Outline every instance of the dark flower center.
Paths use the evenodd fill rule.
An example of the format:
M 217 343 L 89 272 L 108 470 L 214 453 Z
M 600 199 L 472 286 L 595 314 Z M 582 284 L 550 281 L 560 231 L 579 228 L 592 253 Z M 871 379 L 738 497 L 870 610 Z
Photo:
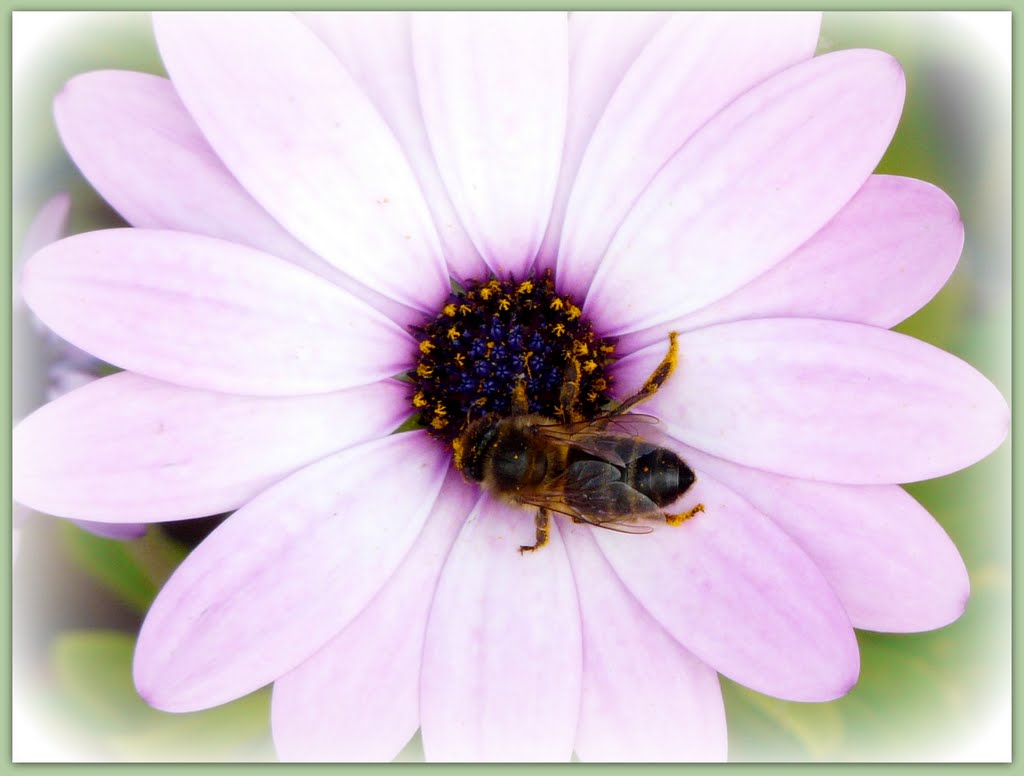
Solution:
M 410 376 L 414 387 L 411 399 L 419 424 L 440 440 L 450 444 L 467 422 L 489 412 L 510 413 L 514 386 L 524 382 L 530 411 L 563 421 L 558 401 L 569 355 L 574 353 L 580 365 L 580 410 L 585 418 L 593 417 L 610 400 L 608 368 L 613 358 L 614 343 L 596 338 L 592 328 L 570 296 L 557 294 L 550 272 L 542 277 L 530 277 L 523 281 L 491 279 L 485 282 L 471 282 L 465 289 L 453 292 L 433 321 L 412 330 L 419 342 L 419 360 Z

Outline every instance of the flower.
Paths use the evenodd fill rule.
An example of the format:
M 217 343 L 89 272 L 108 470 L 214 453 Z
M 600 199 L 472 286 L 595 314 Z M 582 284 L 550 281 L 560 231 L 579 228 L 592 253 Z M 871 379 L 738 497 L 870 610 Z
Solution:
M 104 363 L 59 337 L 28 311 L 16 295 L 14 302 L 17 316 L 27 316 L 30 327 L 41 341 L 46 379 L 45 398 L 52 401 L 70 391 L 95 380 L 103 373 Z M 61 193 L 49 199 L 38 211 L 29 226 L 23 239 L 20 255 L 26 257 L 64 236 L 71 202 L 67 193 Z M 144 523 L 116 523 L 75 520 L 76 525 L 92 534 L 113 539 L 134 539 L 144 534 L 146 527 Z M 29 514 L 25 509 L 17 508 L 13 522 L 15 556 L 20 542 L 20 528 Z
M 178 519 L 237 509 L 181 566 L 158 597 L 141 630 L 134 668 L 138 690 L 154 706 L 180 712 L 222 703 L 272 681 L 274 740 L 283 759 L 390 759 L 421 725 L 428 759 L 683 759 L 724 758 L 726 725 L 715 672 L 777 697 L 820 702 L 844 694 L 857 679 L 855 628 L 922 631 L 954 621 L 967 601 L 968 578 L 954 546 L 936 522 L 896 484 L 953 472 L 987 455 L 1005 438 L 1009 412 L 1000 394 L 965 362 L 885 329 L 917 310 L 944 284 L 957 260 L 964 235 L 954 203 L 922 181 L 871 175 L 896 126 L 905 88 L 898 63 L 878 51 L 843 51 L 815 58 L 817 14 L 215 15 L 158 16 L 157 37 L 172 82 L 136 73 L 93 73 L 73 79 L 56 103 L 57 125 L 77 165 L 134 228 L 77 235 L 40 251 L 27 266 L 22 289 L 29 303 L 60 335 L 128 371 L 86 386 L 37 412 L 15 431 L 15 498 L 47 511 L 105 521 Z M 630 395 L 665 355 L 669 331 L 680 331 L 678 369 L 643 409 L 659 419 L 658 436 L 698 472 L 684 506 L 705 505 L 695 518 L 640 538 L 555 520 L 549 546 L 527 555 L 514 550 L 534 537 L 529 513 L 480 492 L 453 469 L 438 406 L 417 408 L 430 429 L 391 434 L 411 413 L 416 393 L 392 376 L 416 372 L 425 395 L 437 386 L 423 351 L 442 317 L 470 316 L 492 275 L 507 297 L 553 271 L 545 338 L 574 304 L 591 328 L 572 343 L 615 342 L 615 395 Z M 477 398 L 510 395 L 515 373 Z M 474 363 L 503 364 L 485 345 Z M 494 342 L 511 347 L 511 322 Z

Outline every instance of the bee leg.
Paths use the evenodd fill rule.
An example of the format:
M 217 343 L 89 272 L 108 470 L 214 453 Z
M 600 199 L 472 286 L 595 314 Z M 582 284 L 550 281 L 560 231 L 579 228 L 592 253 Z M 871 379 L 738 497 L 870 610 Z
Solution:
M 546 545 L 549 541 L 550 521 L 550 515 L 546 508 L 540 507 L 535 516 L 535 525 L 536 529 L 535 540 L 535 544 L 531 546 L 523 545 L 519 547 L 520 554 L 527 552 L 532 552 Z
M 665 513 L 665 517 L 667 525 L 677 526 L 699 513 L 704 512 L 705 508 L 703 504 L 698 504 L 687 512 L 676 514 L 671 514 Z
M 579 363 L 575 356 L 570 355 L 567 362 L 560 393 L 559 402 L 563 422 L 567 423 L 576 421 L 581 419 L 578 407 L 579 393 L 579 386 L 581 378 L 581 372 Z
M 526 391 L 526 383 L 525 379 L 520 378 L 514 385 L 512 397 L 512 410 L 514 414 L 527 414 L 529 411 L 529 403 Z
M 632 396 L 626 399 L 615 408 L 614 414 L 622 414 L 636 404 L 648 398 L 656 392 L 674 371 L 678 362 L 677 332 L 670 332 L 669 337 L 670 342 L 668 352 L 641 388 Z

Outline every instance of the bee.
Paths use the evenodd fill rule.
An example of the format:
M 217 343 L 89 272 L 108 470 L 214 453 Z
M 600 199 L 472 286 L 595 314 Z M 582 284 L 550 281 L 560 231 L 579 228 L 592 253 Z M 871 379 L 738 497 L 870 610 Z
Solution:
M 537 507 L 535 544 L 519 546 L 519 553 L 534 551 L 548 543 L 551 511 L 569 516 L 573 521 L 633 534 L 649 533 L 653 529 L 639 520 L 663 520 L 675 526 L 705 509 L 701 504 L 682 514 L 667 514 L 661 510 L 682 496 L 696 482 L 693 470 L 674 452 L 644 440 L 640 434 L 644 425 L 658 422 L 650 416 L 628 413 L 629 409 L 655 393 L 673 372 L 677 359 L 676 334 L 671 332 L 668 353 L 638 392 L 611 409 L 590 420 L 578 420 L 579 364 L 570 356 L 560 394 L 561 421 L 529 412 L 524 380 L 514 386 L 512 415 L 490 413 L 470 422 L 453 443 L 455 465 L 467 479 L 512 504 Z

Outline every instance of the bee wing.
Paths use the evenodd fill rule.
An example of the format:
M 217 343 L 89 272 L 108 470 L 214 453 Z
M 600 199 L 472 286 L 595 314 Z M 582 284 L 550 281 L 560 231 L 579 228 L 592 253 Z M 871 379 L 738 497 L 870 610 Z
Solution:
M 587 515 L 566 503 L 558 494 L 533 494 L 529 497 L 523 499 L 523 503 L 545 508 L 571 517 L 575 522 L 584 523 L 624 533 L 635 534 L 644 534 L 651 533 L 653 529 L 649 526 L 636 524 L 627 521 L 634 519 L 619 516 L 614 519 L 599 520 L 592 516 Z
M 574 520 L 627 533 L 648 533 L 652 530 L 649 526 L 632 524 L 638 519 L 657 519 L 661 517 L 661 511 L 653 501 L 621 481 L 622 473 L 615 465 L 604 461 L 589 460 L 572 463 L 559 483 L 552 491 L 533 493 L 524 501 L 572 516 Z
M 565 491 L 581 492 L 602 487 L 621 479 L 622 473 L 614 464 L 596 460 L 587 460 L 574 463 L 568 467 L 564 480 Z
M 656 450 L 657 446 L 643 440 L 636 436 L 609 432 L 593 428 L 586 428 L 570 433 L 565 433 L 555 429 L 542 428 L 540 433 L 559 443 L 571 446 L 618 467 L 625 467 L 628 463 Z
M 571 423 L 560 423 L 555 421 L 545 424 L 537 424 L 543 433 L 555 436 L 573 436 L 587 432 L 605 431 L 609 426 L 614 427 L 615 431 L 624 435 L 640 435 L 644 428 L 658 424 L 658 419 L 654 416 L 637 413 L 629 413 L 618 415 L 613 411 L 600 414 L 592 419 Z

